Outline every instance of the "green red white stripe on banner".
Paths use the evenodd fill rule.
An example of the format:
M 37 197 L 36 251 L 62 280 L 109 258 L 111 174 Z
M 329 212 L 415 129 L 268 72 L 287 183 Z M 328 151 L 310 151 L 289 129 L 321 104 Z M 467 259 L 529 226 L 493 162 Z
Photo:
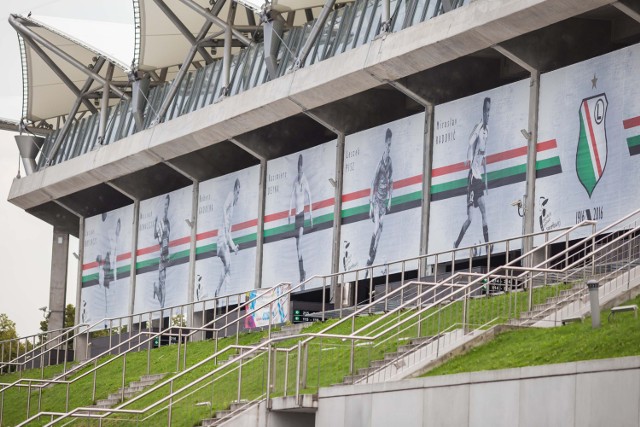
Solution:
M 233 242 L 242 250 L 256 246 L 257 234 L 257 219 L 253 219 L 248 221 L 236 224 L 232 224 L 231 229 Z M 196 235 L 196 259 L 198 260 L 217 256 L 217 241 L 219 234 L 219 229 L 215 229 L 205 231 Z
M 423 176 L 420 174 L 414 176 L 393 181 L 393 186 L 390 215 L 401 211 L 422 206 L 422 182 Z M 366 188 L 342 195 L 342 209 L 341 213 L 342 225 L 369 219 L 370 201 L 371 188 Z
M 82 265 L 82 287 L 86 287 L 96 285 L 98 284 L 100 269 L 104 267 L 104 262 L 98 263 L 98 261 L 93 261 Z M 116 268 L 115 273 L 112 268 L 108 270 L 106 274 L 112 278 L 120 279 L 129 277 L 131 268 L 130 262 L 131 256 L 131 252 L 128 252 L 117 255 L 116 260 Z
M 265 215 L 264 222 L 264 243 L 268 243 L 293 237 L 295 237 L 295 210 L 290 211 L 286 210 Z M 312 203 L 313 213 L 313 228 L 311 222 L 309 215 L 310 210 L 309 205 L 305 206 L 304 234 L 307 234 L 333 227 L 334 215 L 334 206 L 335 202 L 333 198 L 317 201 Z
M 138 249 L 136 253 L 136 274 L 146 273 L 145 272 L 157 270 L 160 259 L 160 244 L 154 244 L 154 245 Z M 169 266 L 177 265 L 189 262 L 190 244 L 191 239 L 190 236 L 178 238 L 169 242 L 169 247 L 172 248 L 169 258 Z
M 527 146 L 520 147 L 493 154 L 486 157 L 488 171 L 487 176 L 489 189 L 526 181 Z M 462 195 L 466 195 L 468 183 L 468 177 L 469 167 L 462 162 L 435 168 L 432 171 L 431 201 L 442 200 Z M 557 174 L 562 172 L 560 161 L 557 150 L 557 141 L 554 139 L 547 141 L 537 143 L 536 177 L 540 178 Z
M 626 139 L 629 152 L 631 156 L 635 155 L 640 154 L 640 116 L 636 116 L 623 120 L 623 126 L 629 136 L 628 135 Z

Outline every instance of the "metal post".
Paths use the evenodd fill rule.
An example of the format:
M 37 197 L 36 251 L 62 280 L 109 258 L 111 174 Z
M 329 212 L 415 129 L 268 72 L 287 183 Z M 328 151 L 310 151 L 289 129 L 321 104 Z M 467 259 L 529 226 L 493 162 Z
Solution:
M 420 253 L 425 255 L 428 251 L 429 235 L 430 205 L 430 200 L 432 171 L 432 167 L 434 124 L 434 107 L 431 103 L 425 106 L 425 120 L 423 150 L 423 169 L 422 190 L 423 194 L 422 205 L 422 211 L 421 244 Z M 427 262 L 425 261 L 422 266 L 423 267 L 419 274 L 426 277 Z
M 55 45 L 51 43 L 42 36 L 30 29 L 22 23 L 20 18 L 16 15 L 10 15 L 9 22 L 19 33 L 28 37 L 41 44 L 74 67 L 103 85 L 107 85 L 116 95 L 129 101 L 129 96 L 127 95 L 115 86 L 109 84 L 106 79 L 101 76 Z
M 391 27 L 390 1 L 391 0 L 382 0 L 382 14 L 381 21 L 382 19 L 381 26 L 381 33 L 386 33 L 390 31 Z
M 47 165 L 54 161 L 58 151 L 72 124 L 77 113 L 81 103 L 85 101 L 84 95 L 90 88 L 94 81 L 93 77 L 89 77 L 80 91 L 67 117 L 67 119 L 62 129 L 58 134 L 52 148 L 49 153 L 49 157 L 46 162 Z M 105 62 L 104 58 L 99 58 L 94 67 L 95 70 L 99 71 Z
M 238 404 L 241 400 L 241 393 L 242 377 L 242 373 L 243 359 L 242 350 L 240 350 L 240 357 L 238 371 L 238 382 L 237 399 Z
M 97 113 L 97 109 L 95 107 L 89 100 L 82 97 L 83 91 L 77 88 L 77 87 L 69 78 L 43 50 L 30 38 L 22 33 L 23 39 L 52 70 L 73 93 L 78 98 L 82 98 L 82 103 L 86 106 L 89 111 L 93 113 Z M 99 72 L 98 63 L 96 63 L 93 68 L 97 72 Z M 104 64 L 104 58 L 98 58 L 101 59 Z M 93 81 L 93 78 L 89 78 Z
M 590 304 L 592 323 L 592 328 L 596 329 L 601 326 L 600 316 L 599 295 L 599 285 L 598 281 L 594 280 L 588 280 L 587 284 L 589 291 Z
M 222 96 L 228 96 L 230 91 L 230 80 L 232 56 L 231 51 L 233 39 L 232 36 L 232 27 L 234 19 L 235 19 L 236 3 L 234 2 L 230 5 L 228 13 L 227 24 L 225 28 L 224 37 L 223 66 L 223 77 Z
M 266 396 L 267 406 L 270 407 L 271 378 L 271 371 L 272 359 L 271 355 L 272 351 L 272 344 L 270 341 L 268 345 L 267 356 L 267 377 L 266 392 Z M 300 342 L 299 341 L 298 344 L 298 348 L 300 344 Z M 299 369 L 298 372 L 299 374 Z
M 213 13 L 202 7 L 192 0 L 178 0 L 190 8 L 194 11 L 202 16 L 208 21 L 222 29 L 227 29 L 227 27 L 230 27 L 234 37 L 240 41 L 247 46 L 252 46 L 252 41 L 243 35 L 240 31 L 236 29 L 231 25 L 227 23 Z
M 124 353 L 123 358 L 122 376 L 121 387 L 122 392 L 121 397 L 123 402 L 125 398 L 124 393 L 125 387 L 126 367 L 126 359 L 127 353 Z
M 295 70 L 303 67 L 307 57 L 316 41 L 328 17 L 332 10 L 336 0 L 326 0 L 322 10 L 313 27 L 310 34 L 294 62 L 293 70 Z
M 169 399 L 168 410 L 168 426 L 171 426 L 172 413 L 173 391 L 173 380 L 171 380 L 170 385 L 169 395 L 170 395 Z
M 175 14 L 162 0 L 153 0 L 161 10 L 171 21 L 174 25 L 183 35 L 192 46 L 195 45 L 197 46 L 200 41 L 200 39 L 196 39 L 191 32 Z M 214 60 L 209 54 L 204 47 L 198 46 L 197 50 L 208 65 L 210 63 Z M 217 8 L 223 6 L 226 0 L 220 0 L 213 6 Z M 212 23 L 208 23 L 208 27 L 210 27 Z M 219 7 L 217 4 L 221 3 Z
M 206 36 L 211 26 L 211 22 L 206 22 L 202 27 L 195 39 L 197 43 L 193 43 L 184 60 L 178 72 L 171 85 L 167 94 L 158 110 L 154 123 L 158 123 L 163 120 L 175 96 L 184 77 L 189 70 L 192 61 L 199 47 L 198 43 Z M 226 1 L 218 1 L 212 9 L 212 13 L 218 14 L 225 2 Z
M 101 106 L 99 128 L 98 138 L 97 140 L 99 144 L 104 144 L 104 140 L 106 132 L 106 128 L 108 120 L 109 92 L 109 85 L 112 79 L 113 75 L 114 68 L 114 64 L 110 62 L 107 67 L 101 102 Z

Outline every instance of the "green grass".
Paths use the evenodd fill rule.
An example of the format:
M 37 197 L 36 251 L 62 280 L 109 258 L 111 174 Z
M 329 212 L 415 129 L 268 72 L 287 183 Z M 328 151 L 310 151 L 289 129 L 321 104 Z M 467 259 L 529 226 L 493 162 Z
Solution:
M 211 360 L 143 398 L 130 401 L 124 409 L 142 409 L 208 373 L 208 378 L 198 382 L 187 392 L 180 392 L 172 402 L 171 422 L 174 426 L 197 426 L 203 418 L 212 417 L 216 410 L 227 409 L 230 403 L 238 399 L 255 400 L 266 393 L 267 378 L 270 374 L 273 386 L 270 392 L 271 397 L 295 394 L 298 362 L 298 348 L 296 340 L 289 339 L 275 343 L 271 358 L 275 363 L 271 373 L 267 373 L 270 355 L 264 350 L 242 361 L 242 367 L 235 363 L 219 370 L 220 365 Z M 395 352 L 400 345 L 407 344 L 411 338 L 429 336 L 460 327 L 464 305 L 459 301 L 438 312 L 435 307 L 422 314 L 419 322 L 415 319 L 406 327 L 400 323 L 414 314 L 414 310 L 400 311 L 382 322 L 377 321 L 379 315 L 363 316 L 340 323 L 336 320 L 312 324 L 303 332 L 314 333 L 328 329 L 327 334 L 348 335 L 368 325 L 368 329 L 359 335 L 374 336 L 384 329 L 389 329 L 373 343 L 364 339 L 353 342 L 337 338 L 311 338 L 301 354 L 306 361 L 306 382 L 300 385 L 301 393 L 316 393 L 318 388 L 342 382 L 344 377 L 351 374 L 351 363 L 353 359 L 353 371 L 370 366 L 372 361 L 384 358 L 385 354 Z M 527 307 L 528 293 L 518 292 L 493 297 L 469 300 L 467 307 L 467 320 L 475 327 L 486 327 L 518 316 Z M 183 371 L 181 354 L 179 369 L 177 365 L 177 345 L 171 345 L 152 350 L 149 354 L 151 362 L 147 373 L 147 351 L 128 354 L 126 361 L 125 385 L 148 373 L 166 373 L 169 379 L 178 370 Z M 106 397 L 121 387 L 123 359 L 111 356 L 98 363 L 110 362 L 100 368 L 96 377 L 95 401 Z M 66 385 L 57 385 L 32 394 L 29 415 L 36 415 L 40 399 L 40 411 L 65 412 Z M 169 416 L 166 402 L 140 415 L 113 415 L 104 425 L 131 425 L 133 420 L 140 425 L 167 425 Z M 15 425 L 27 417 L 27 389 L 12 389 L 4 394 L 4 425 Z M 87 375 L 69 386 L 69 408 L 92 405 L 93 375 Z M 188 343 L 186 369 L 214 353 L 213 341 Z M 563 285 L 534 289 L 534 302 L 542 302 L 571 285 Z M 238 345 L 253 345 L 266 336 L 266 331 L 239 335 Z M 220 357 L 222 361 L 237 354 L 236 350 L 227 347 L 235 342 L 235 336 L 219 340 L 218 350 L 227 349 Z M 10 382 L 17 378 L 17 374 L 0 376 L 0 381 Z M 60 370 L 59 366 L 45 369 L 45 378 Z M 39 377 L 40 370 L 23 372 L 23 376 Z M 86 419 L 75 421 L 73 425 L 94 425 Z M 207 401 L 211 406 L 196 405 Z M 43 419 L 33 425 L 45 424 Z M 74 378 L 82 376 L 80 371 Z
M 618 313 L 611 322 L 607 321 L 610 310 L 601 312 L 601 328 L 592 330 L 590 318 L 585 319 L 584 323 L 572 323 L 562 327 L 552 328 L 529 328 L 501 333 L 490 342 L 455 358 L 428 372 L 425 376 L 442 375 L 485 370 L 491 370 L 609 358 L 640 355 L 640 334 L 638 330 L 640 323 L 631 313 Z M 640 304 L 640 296 L 628 302 L 630 304 Z

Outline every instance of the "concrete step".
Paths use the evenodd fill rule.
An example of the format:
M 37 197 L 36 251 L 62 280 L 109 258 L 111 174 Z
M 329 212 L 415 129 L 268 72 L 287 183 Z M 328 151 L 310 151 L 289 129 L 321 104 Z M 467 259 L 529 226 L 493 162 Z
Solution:
M 370 363 L 370 367 L 373 368 L 377 368 L 381 367 L 385 365 L 390 362 L 383 360 L 375 360 L 371 362 Z
M 535 304 L 533 307 L 533 311 L 543 311 L 549 309 L 550 309 L 556 306 L 556 303 L 552 302 L 546 302 L 548 303 L 539 304 Z
M 166 376 L 166 373 L 161 373 L 159 374 L 153 374 L 141 376 L 141 381 L 153 381 L 155 382 L 161 379 Z
M 110 408 L 119 403 L 120 403 L 120 399 L 102 399 L 97 401 L 95 406 L 97 407 L 104 408 Z
M 141 380 L 139 381 L 132 381 L 129 385 L 129 387 L 138 388 L 140 387 L 145 388 L 154 384 L 159 380 Z
M 366 377 L 366 375 L 352 375 L 344 377 L 343 384 L 344 386 L 345 384 L 348 385 L 353 384 L 357 381 Z
M 202 420 L 200 426 L 203 427 L 212 427 L 217 426 L 220 420 L 215 418 L 208 418 L 210 419 L 206 419 Z
M 245 400 L 241 400 L 241 401 L 237 402 L 239 401 L 232 402 L 230 405 L 230 410 L 233 411 L 234 411 L 241 408 L 249 403 L 249 401 Z
M 224 418 L 231 414 L 232 412 L 232 411 L 228 409 L 226 410 L 220 410 L 216 411 L 215 416 L 215 418 L 219 420 L 219 419 Z

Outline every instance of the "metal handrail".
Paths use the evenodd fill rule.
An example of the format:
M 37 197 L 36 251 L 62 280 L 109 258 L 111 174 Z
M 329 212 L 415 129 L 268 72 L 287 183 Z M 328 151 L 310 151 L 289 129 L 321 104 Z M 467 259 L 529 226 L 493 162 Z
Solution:
M 307 337 L 306 342 L 311 339 L 320 337 L 327 338 L 340 338 L 352 340 L 371 340 L 381 336 L 385 331 L 379 333 L 374 337 L 354 335 L 356 331 L 349 335 L 343 335 L 327 334 L 326 332 L 328 329 L 336 327 L 338 324 L 342 323 L 368 309 L 374 304 L 379 304 L 380 300 L 372 302 L 366 306 L 353 312 L 350 316 L 345 317 L 335 324 L 323 330 L 323 332 L 314 334 L 303 334 L 279 338 L 271 338 L 264 344 L 255 347 L 239 357 L 244 358 L 260 349 L 264 349 L 265 344 L 271 345 L 272 344 L 279 341 L 300 338 L 305 336 Z M 483 278 L 489 278 L 500 270 L 509 267 L 509 264 L 499 267 L 484 275 L 472 274 L 472 276 L 477 276 L 477 279 L 466 285 L 460 285 L 458 289 L 432 304 L 425 305 L 419 312 L 403 320 L 403 324 L 420 315 L 425 311 L 433 307 L 433 305 L 441 303 L 446 298 L 448 302 L 452 297 L 452 295 L 468 289 L 475 283 L 476 283 Z M 545 241 L 545 245 L 549 245 L 574 230 L 585 225 L 593 225 L 593 222 L 585 222 L 585 223 L 570 227 L 561 234 L 553 239 Z M 402 285 L 398 288 L 384 296 L 383 299 L 390 298 L 407 287 L 416 285 L 419 282 L 411 281 Z M 540 250 L 540 246 L 534 250 L 528 252 L 510 262 L 510 264 L 525 258 L 535 251 Z M 458 272 L 447 279 L 447 282 L 452 282 L 454 278 L 460 277 L 463 275 Z M 426 292 L 434 292 L 430 289 L 411 300 L 413 302 L 423 297 Z M 398 311 L 394 309 L 394 311 L 383 316 L 380 318 L 388 317 Z M 304 283 L 302 283 L 290 290 L 293 291 L 294 289 L 304 285 Z M 224 365 L 225 366 L 235 361 L 239 358 L 236 358 Z M 182 373 L 172 379 L 174 380 L 187 371 L 183 371 Z M 263 305 L 273 304 L 275 299 L 266 304 Z M 406 306 L 409 302 L 405 302 L 402 306 Z M 431 317 L 434 313 L 432 313 L 426 317 Z M 131 402 L 135 400 L 129 400 L 127 404 Z M 432 285 L 442 285 L 444 284 L 434 284 Z M 280 298 L 283 296 L 278 296 L 275 298 Z M 378 318 L 376 321 L 381 322 Z M 301 346 L 298 343 L 298 348 Z M 210 361 L 210 358 L 205 359 Z M 450 302 L 447 306 L 451 304 Z

